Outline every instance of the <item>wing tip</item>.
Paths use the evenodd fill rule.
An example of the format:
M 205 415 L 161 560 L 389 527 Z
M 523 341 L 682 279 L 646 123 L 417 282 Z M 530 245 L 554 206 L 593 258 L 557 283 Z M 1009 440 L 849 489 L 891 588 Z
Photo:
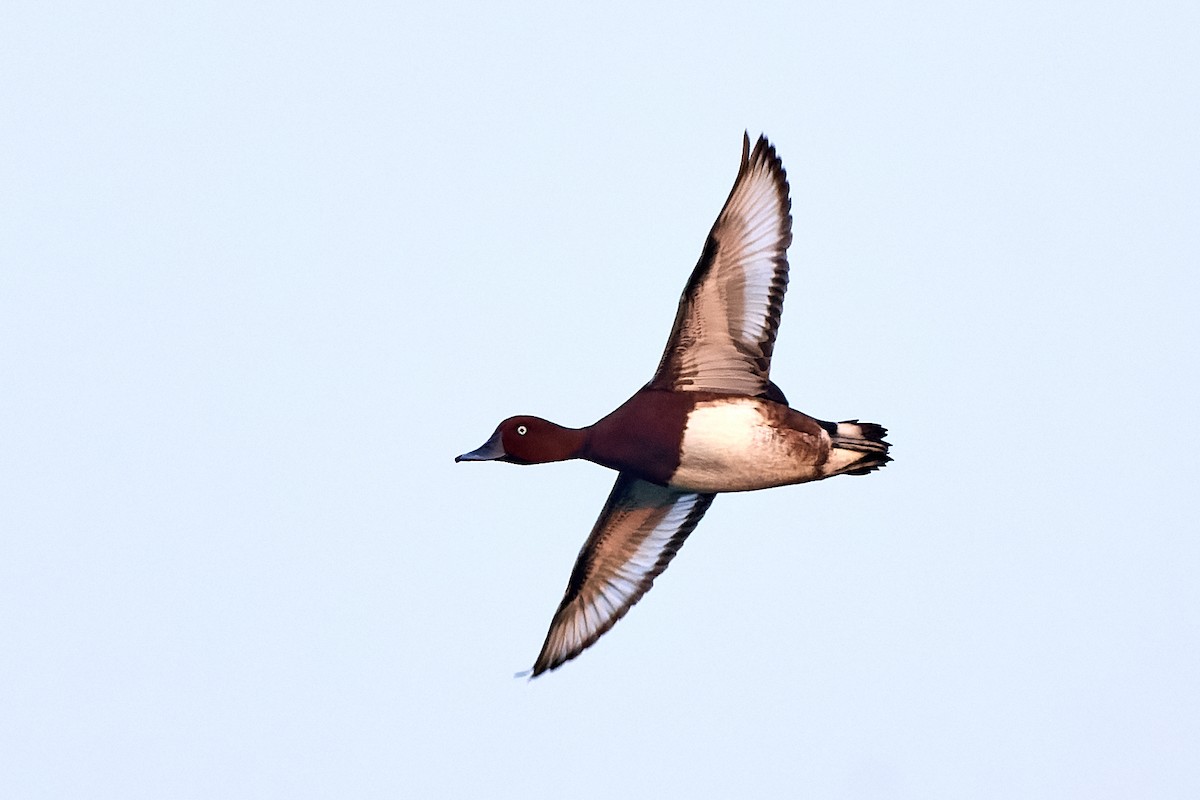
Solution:
M 601 623 L 596 629 L 573 645 L 566 647 L 553 647 L 556 629 L 564 611 L 568 606 L 566 601 L 553 618 L 542 648 L 530 672 L 530 680 L 548 672 L 553 671 L 582 654 L 616 625 L 652 586 L 654 579 L 658 575 L 653 575 L 644 585 L 640 594 L 622 608 L 617 608 L 611 617 Z
M 752 164 L 766 166 L 776 177 L 781 196 L 785 199 L 788 210 L 790 211 L 790 189 L 787 178 L 787 174 L 781 158 L 778 154 L 774 145 L 770 143 L 765 134 L 760 134 L 750 158 Z

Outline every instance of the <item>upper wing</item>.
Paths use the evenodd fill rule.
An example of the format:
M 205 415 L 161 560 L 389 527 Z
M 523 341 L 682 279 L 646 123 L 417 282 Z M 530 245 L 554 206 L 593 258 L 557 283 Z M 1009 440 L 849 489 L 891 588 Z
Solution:
M 562 601 L 555 614 L 545 641 L 532 671 L 534 677 L 575 657 L 607 631 L 648 591 L 656 577 L 663 572 L 710 505 L 714 495 L 678 492 L 622 473 L 618 477 L 598 520 L 579 554 Z
M 700 258 L 681 297 L 675 323 L 657 371 L 649 386 L 655 388 L 759 395 L 767 391 L 771 358 L 788 278 L 786 250 L 792 240 L 789 189 L 783 164 L 765 137 L 760 137 L 751 154 L 748 136 L 744 138 L 742 160 L 735 184 L 709 235 Z

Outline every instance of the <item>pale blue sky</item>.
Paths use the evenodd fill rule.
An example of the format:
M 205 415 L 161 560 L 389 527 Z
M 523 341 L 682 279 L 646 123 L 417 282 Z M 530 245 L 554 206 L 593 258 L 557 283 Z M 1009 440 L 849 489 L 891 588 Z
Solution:
M 18 798 L 748 797 L 933 798 L 1200 796 L 1200 535 L 1197 530 L 1200 157 L 1200 14 L 1195 3 L 710 5 L 706 6 L 387 4 L 5 4 L 0 18 L 0 796 Z M 736 172 L 743 129 L 770 136 L 790 173 L 795 221 L 792 278 L 772 372 L 795 406 L 827 420 L 859 417 L 888 425 L 897 461 L 879 474 L 720 498 L 647 599 L 581 658 L 533 683 L 511 677 L 530 664 L 613 475 L 584 462 L 525 468 L 451 462 L 515 412 L 582 426 L 611 410 L 653 374 L 682 287 Z

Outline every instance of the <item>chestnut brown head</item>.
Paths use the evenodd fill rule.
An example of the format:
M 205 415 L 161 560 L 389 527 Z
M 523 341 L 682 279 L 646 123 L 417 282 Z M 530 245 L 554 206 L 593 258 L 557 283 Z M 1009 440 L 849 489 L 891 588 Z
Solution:
M 480 448 L 456 457 L 455 462 L 496 460 L 519 464 L 547 463 L 577 457 L 582 440 L 582 431 L 563 427 L 535 416 L 516 416 L 505 420 L 498 426 L 492 436 Z

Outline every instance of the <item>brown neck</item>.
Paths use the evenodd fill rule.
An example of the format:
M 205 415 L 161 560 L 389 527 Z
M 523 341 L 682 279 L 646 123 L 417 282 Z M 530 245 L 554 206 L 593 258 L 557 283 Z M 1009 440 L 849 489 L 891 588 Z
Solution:
M 579 458 L 583 456 L 590 431 L 590 427 L 577 429 L 556 426 L 556 435 L 545 442 L 539 457 L 539 461 L 553 462 Z

